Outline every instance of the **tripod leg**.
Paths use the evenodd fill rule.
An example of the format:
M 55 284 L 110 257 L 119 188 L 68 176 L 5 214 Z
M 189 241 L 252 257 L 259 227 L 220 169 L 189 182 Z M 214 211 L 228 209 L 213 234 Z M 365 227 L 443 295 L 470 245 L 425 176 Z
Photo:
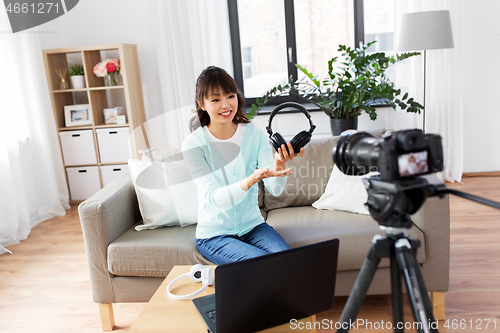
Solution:
M 375 236 L 373 240 L 367 256 L 364 261 L 349 297 L 339 320 L 340 327 L 337 331 L 337 333 L 348 332 L 352 325 L 354 324 L 371 282 L 382 257 L 377 254 L 377 241 L 381 239 L 384 241 L 380 236 Z
M 404 328 L 397 323 L 404 323 L 403 302 L 402 294 L 403 295 L 401 278 L 398 265 L 394 253 L 392 253 L 390 258 L 391 278 L 392 293 L 393 313 L 393 324 L 394 332 L 398 333 L 400 332 L 404 332 Z
M 416 328 L 418 332 L 438 332 L 437 322 L 435 322 L 432 310 L 432 306 L 420 269 L 419 265 L 412 250 L 410 242 L 405 237 L 396 242 L 395 249 L 396 258 L 400 267 L 403 271 L 405 281 L 410 299 L 415 320 L 417 324 Z

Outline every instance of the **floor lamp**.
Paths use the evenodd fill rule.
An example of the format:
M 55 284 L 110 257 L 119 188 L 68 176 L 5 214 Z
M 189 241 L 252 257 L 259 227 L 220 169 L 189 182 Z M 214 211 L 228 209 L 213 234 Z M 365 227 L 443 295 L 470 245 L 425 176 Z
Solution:
M 398 44 L 398 51 L 405 51 L 424 50 L 424 86 L 423 133 L 425 130 L 426 74 L 426 50 L 437 49 L 453 48 L 454 46 L 450 15 L 449 11 L 444 10 L 440 11 L 429 11 L 404 14 L 402 20 Z

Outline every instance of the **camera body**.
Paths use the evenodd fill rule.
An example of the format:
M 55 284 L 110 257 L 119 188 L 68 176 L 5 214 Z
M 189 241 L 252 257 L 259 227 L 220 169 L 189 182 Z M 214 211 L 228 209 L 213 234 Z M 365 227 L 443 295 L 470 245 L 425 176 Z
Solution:
M 421 130 L 412 129 L 410 130 L 396 131 L 380 139 L 375 139 L 371 134 L 364 132 L 358 132 L 341 136 L 332 153 L 334 161 L 342 172 L 349 175 L 363 175 L 373 171 L 379 171 L 381 180 L 390 182 L 395 180 L 411 178 L 421 175 L 443 171 L 443 160 L 442 141 L 440 135 L 430 134 L 424 134 Z

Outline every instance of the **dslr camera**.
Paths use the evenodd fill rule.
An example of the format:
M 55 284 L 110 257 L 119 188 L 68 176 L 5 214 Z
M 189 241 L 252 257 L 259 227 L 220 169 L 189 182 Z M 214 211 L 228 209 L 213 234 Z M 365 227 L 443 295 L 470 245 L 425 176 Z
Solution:
M 435 134 L 424 134 L 421 130 L 413 129 L 394 132 L 380 139 L 375 139 L 370 133 L 362 132 L 342 135 L 333 150 L 332 155 L 334 161 L 343 173 L 349 175 L 363 175 L 373 171 L 380 173 L 380 180 L 388 182 L 413 178 L 420 175 L 438 172 L 443 170 L 443 160 L 442 141 L 440 136 Z

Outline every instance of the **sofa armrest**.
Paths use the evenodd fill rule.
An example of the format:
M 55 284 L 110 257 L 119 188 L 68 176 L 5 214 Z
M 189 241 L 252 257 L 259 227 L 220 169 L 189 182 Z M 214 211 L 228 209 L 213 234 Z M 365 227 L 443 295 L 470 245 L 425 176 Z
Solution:
M 433 286 L 432 291 L 446 292 L 449 287 L 450 240 L 450 217 L 449 198 L 446 194 L 443 198 L 435 197 L 427 198 L 422 206 L 412 217 L 413 224 L 424 232 L 425 242 L 426 259 L 423 265 L 422 270 L 427 286 Z M 438 178 L 433 175 L 428 175 L 424 177 L 432 184 L 442 183 Z
M 94 195 L 79 205 L 78 209 L 80 218 L 89 267 L 90 276 L 94 301 L 98 303 L 110 303 L 114 302 L 114 298 L 110 282 L 112 275 L 108 272 L 107 255 L 107 251 L 108 245 L 139 221 L 141 220 L 136 194 L 130 175 L 130 173 L 126 172 Z

